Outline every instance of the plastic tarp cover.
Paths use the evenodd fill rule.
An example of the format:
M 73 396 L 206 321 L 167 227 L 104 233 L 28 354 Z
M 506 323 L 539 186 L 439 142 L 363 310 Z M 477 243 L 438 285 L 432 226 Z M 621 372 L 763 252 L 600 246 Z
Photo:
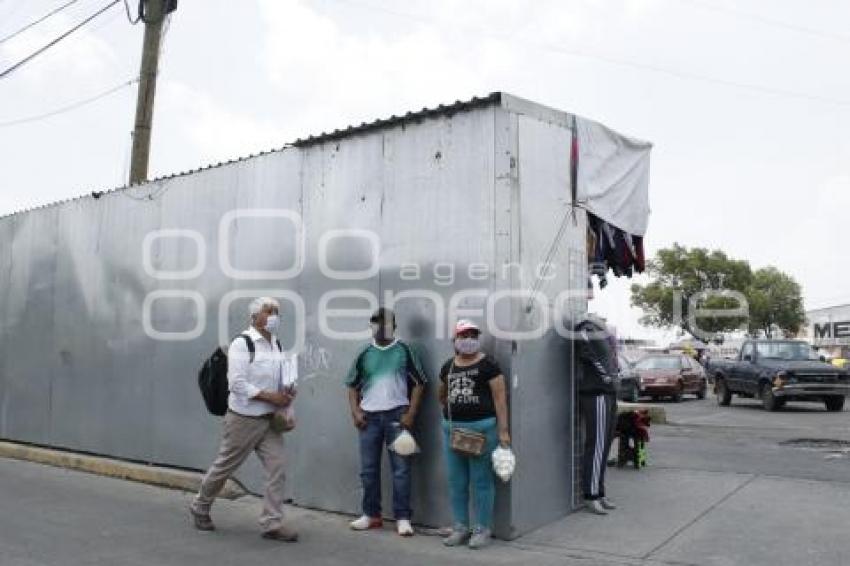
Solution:
M 646 234 L 650 210 L 648 190 L 651 143 L 625 137 L 596 122 L 577 117 L 576 121 L 579 151 L 577 199 L 580 204 L 600 218 L 630 234 L 642 236 Z

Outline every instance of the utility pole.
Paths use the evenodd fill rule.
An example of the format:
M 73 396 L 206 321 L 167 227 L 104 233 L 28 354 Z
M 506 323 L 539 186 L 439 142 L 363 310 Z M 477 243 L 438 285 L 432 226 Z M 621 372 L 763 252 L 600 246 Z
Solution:
M 144 0 L 142 19 L 145 27 L 134 129 L 129 184 L 137 184 L 147 181 L 153 113 L 163 22 L 166 15 L 176 7 L 176 0 Z

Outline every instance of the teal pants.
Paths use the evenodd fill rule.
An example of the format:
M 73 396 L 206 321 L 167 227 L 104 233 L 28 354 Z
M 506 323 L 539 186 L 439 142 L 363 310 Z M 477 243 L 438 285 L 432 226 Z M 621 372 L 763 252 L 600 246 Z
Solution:
M 469 510 L 470 496 L 470 487 L 474 496 L 473 505 L 475 512 L 475 526 L 490 529 L 492 524 L 495 494 L 494 475 L 491 456 L 498 444 L 497 421 L 495 417 L 469 422 L 453 421 L 454 428 L 464 428 L 485 434 L 487 440 L 486 449 L 480 457 L 470 457 L 459 454 L 450 448 L 450 424 L 443 419 L 444 441 L 448 471 L 449 492 L 453 516 L 455 525 L 470 526 Z

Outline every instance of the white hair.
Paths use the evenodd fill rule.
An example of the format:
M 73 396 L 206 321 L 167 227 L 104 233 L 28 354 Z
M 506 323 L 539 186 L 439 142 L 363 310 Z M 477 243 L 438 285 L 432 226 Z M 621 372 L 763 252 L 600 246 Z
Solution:
M 264 308 L 272 307 L 280 309 L 280 303 L 276 299 L 269 297 L 258 297 L 251 301 L 249 308 L 249 313 L 252 317 L 258 315 Z

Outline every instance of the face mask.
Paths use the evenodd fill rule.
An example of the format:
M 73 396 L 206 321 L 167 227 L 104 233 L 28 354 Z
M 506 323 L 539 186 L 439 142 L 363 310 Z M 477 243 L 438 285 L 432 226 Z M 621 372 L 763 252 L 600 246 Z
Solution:
M 269 315 L 266 322 L 265 326 L 265 330 L 271 333 L 276 333 L 279 328 L 280 324 L 280 319 L 278 315 Z
M 480 349 L 480 340 L 477 338 L 459 338 L 455 340 L 455 348 L 460 354 L 467 355 L 471 355 L 477 353 Z

